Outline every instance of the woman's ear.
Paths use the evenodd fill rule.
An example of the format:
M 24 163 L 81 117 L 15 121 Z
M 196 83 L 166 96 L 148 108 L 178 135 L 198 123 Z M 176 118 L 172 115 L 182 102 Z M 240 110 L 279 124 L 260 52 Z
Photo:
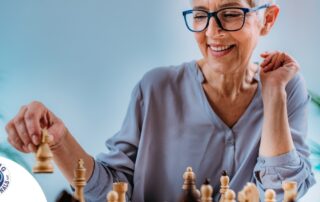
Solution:
M 260 34 L 262 35 L 260 36 L 264 36 L 268 34 L 276 21 L 277 18 L 280 10 L 279 6 L 275 5 L 270 5 L 272 6 L 268 7 L 264 14 L 263 23 Z

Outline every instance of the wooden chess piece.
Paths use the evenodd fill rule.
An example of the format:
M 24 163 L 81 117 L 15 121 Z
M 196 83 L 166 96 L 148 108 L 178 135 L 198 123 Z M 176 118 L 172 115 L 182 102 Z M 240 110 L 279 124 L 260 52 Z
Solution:
M 196 189 L 195 180 L 196 180 L 196 176 L 191 167 L 187 167 L 187 168 L 183 175 L 184 183 L 182 187 L 182 191 L 183 190 L 179 200 L 181 202 L 200 202 L 200 197 L 199 190 Z
M 238 192 L 238 197 L 237 195 L 238 202 L 246 202 L 245 195 L 245 193 L 243 189 L 242 191 Z
M 36 173 L 53 173 L 53 166 L 51 162 L 52 157 L 53 159 L 53 155 L 51 152 L 50 148 L 48 144 L 49 140 L 49 135 L 47 129 L 42 129 L 41 143 L 40 144 L 37 150 L 36 155 L 36 164 L 33 168 L 33 172 Z
M 236 197 L 235 192 L 233 190 L 229 189 L 227 190 L 226 191 L 224 195 L 224 202 L 237 202 L 235 201 Z
M 119 194 L 115 191 L 110 191 L 107 195 L 107 202 L 119 202 L 118 197 L 119 199 L 118 195 Z
M 276 195 L 275 191 L 271 189 L 267 189 L 265 193 L 265 202 L 276 202 Z
M 81 202 L 85 202 L 84 193 L 83 194 L 84 187 L 86 184 L 86 170 L 84 166 L 84 162 L 83 159 L 79 159 L 77 165 L 77 166 L 74 172 L 74 177 L 73 182 L 75 190 L 74 195 L 75 198 Z
M 283 202 L 295 201 L 297 196 L 297 183 L 292 181 L 284 181 L 282 184 L 282 185 L 284 192 L 284 197 Z
M 225 192 L 229 189 L 229 182 L 230 180 L 228 176 L 226 171 L 224 170 L 223 169 L 222 175 L 220 179 L 220 198 L 219 202 L 224 202 L 224 196 Z
M 248 182 L 245 186 L 244 189 L 245 200 L 248 202 L 258 202 L 260 201 L 259 192 L 259 191 L 255 184 L 253 183 Z
M 113 183 L 113 191 L 117 192 L 118 196 L 118 202 L 126 202 L 126 193 L 128 190 L 128 184 L 124 182 L 115 182 L 117 183 Z
M 212 198 L 213 189 L 211 185 L 210 184 L 210 180 L 207 178 L 203 185 L 201 187 L 201 202 L 211 202 L 213 201 Z
M 71 194 L 70 195 L 67 191 L 63 190 L 59 195 L 56 200 L 56 202 L 79 202 L 78 200 L 74 198 Z

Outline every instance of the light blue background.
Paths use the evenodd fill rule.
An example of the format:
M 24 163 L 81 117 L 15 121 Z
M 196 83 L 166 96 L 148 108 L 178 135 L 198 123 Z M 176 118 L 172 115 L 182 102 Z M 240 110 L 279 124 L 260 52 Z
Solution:
M 186 30 L 181 13 L 184 9 L 189 8 L 188 0 L 163 0 L 159 1 L 141 0 L 31 0 L 0 0 L 0 105 L 0 111 L 5 115 L 5 121 L 1 123 L 0 141 L 6 140 L 6 135 L 2 126 L 17 113 L 21 105 L 26 104 L 33 100 L 40 100 L 62 119 L 79 142 L 88 153 L 95 155 L 104 150 L 104 141 L 118 130 L 124 117 L 132 88 L 145 72 L 154 67 L 181 63 L 199 58 L 200 54 L 192 34 Z M 299 61 L 309 89 L 320 94 L 320 69 L 318 60 L 320 56 L 320 11 L 320 1 L 316 0 L 303 1 L 299 0 L 279 1 L 281 11 L 278 21 L 270 35 L 261 39 L 260 43 L 253 57 L 253 61 L 260 61 L 258 54 L 267 50 L 278 50 L 287 51 Z M 37 177 L 46 194 L 49 201 L 54 201 L 58 193 L 64 188 L 69 188 L 67 182 L 56 168 L 55 174 Z M 310 137 L 320 142 L 320 110 L 311 105 L 310 118 Z M 32 167 L 34 162 L 33 155 L 25 155 Z M 311 195 L 313 199 L 320 196 L 315 190 Z

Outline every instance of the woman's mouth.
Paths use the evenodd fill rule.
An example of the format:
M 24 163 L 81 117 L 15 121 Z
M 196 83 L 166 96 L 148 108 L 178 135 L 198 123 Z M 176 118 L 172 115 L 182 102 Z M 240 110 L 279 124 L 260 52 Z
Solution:
M 209 49 L 211 54 L 216 57 L 221 57 L 226 55 L 232 51 L 235 46 L 235 45 L 231 44 L 233 45 L 208 45 L 208 49 Z

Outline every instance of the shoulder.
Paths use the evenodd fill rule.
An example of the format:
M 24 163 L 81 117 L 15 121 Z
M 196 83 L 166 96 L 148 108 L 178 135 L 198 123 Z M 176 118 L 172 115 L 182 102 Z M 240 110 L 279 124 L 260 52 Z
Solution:
M 162 67 L 157 67 L 145 73 L 140 82 L 141 87 L 142 89 L 155 88 L 163 88 L 167 86 L 173 85 L 177 85 L 187 79 L 190 75 L 188 72 L 189 71 L 188 67 L 193 63 L 191 62 L 186 62 L 188 63 L 183 63 L 179 65 L 166 66 Z

